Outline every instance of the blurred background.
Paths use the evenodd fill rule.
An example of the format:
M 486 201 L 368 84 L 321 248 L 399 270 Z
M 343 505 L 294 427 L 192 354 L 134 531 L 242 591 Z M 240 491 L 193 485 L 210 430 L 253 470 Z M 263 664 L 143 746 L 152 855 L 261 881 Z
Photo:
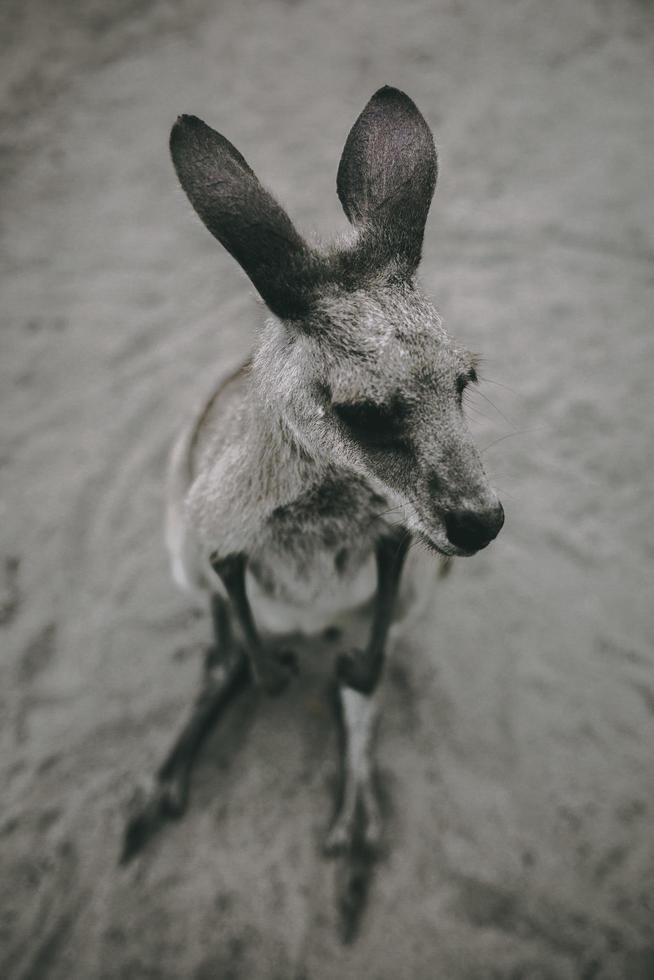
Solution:
M 654 976 L 654 661 L 653 636 L 654 284 L 654 9 L 646 0 L 368 1 L 152 0 L 5 0 L 0 9 L 1 82 L 0 585 L 0 974 L 5 978 L 166 978 L 274 980 L 470 980 L 645 980 Z M 155 768 L 192 695 L 210 621 L 170 584 L 161 531 L 165 459 L 174 433 L 201 395 L 251 348 L 263 314 L 248 279 L 194 217 L 168 161 L 167 138 L 177 113 L 194 112 L 231 139 L 305 232 L 329 237 L 347 226 L 334 190 L 336 170 L 348 129 L 374 90 L 386 82 L 408 91 L 434 129 L 440 157 L 440 178 L 427 230 L 421 279 L 454 336 L 483 356 L 483 386 L 469 402 L 470 420 L 505 505 L 507 525 L 493 547 L 456 567 L 436 592 L 427 618 L 403 639 L 387 674 L 379 739 L 380 785 L 387 821 L 388 854 L 377 870 L 359 940 L 343 947 L 335 923 L 335 870 L 316 850 L 331 816 L 338 757 L 325 660 L 301 649 L 302 678 L 280 702 L 247 698 L 208 742 L 197 767 L 189 812 L 127 869 L 116 868 L 126 804 L 138 779 Z

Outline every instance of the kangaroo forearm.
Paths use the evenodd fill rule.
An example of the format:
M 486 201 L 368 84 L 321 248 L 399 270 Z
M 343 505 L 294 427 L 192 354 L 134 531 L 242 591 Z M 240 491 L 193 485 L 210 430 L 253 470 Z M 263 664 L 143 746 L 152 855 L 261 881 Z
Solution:
M 288 651 L 266 649 L 261 640 L 247 596 L 245 574 L 247 562 L 245 554 L 237 553 L 221 559 L 214 555 L 211 560 L 212 566 L 222 581 L 231 603 L 237 623 L 243 638 L 251 669 L 255 682 L 269 694 L 279 694 L 285 687 L 291 675 L 297 669 L 294 655 Z
M 410 545 L 411 534 L 401 527 L 397 532 L 390 536 L 380 539 L 376 548 L 377 570 L 377 587 L 374 610 L 368 649 L 373 654 L 377 654 L 383 657 L 389 628 L 393 620 L 394 609 L 405 559 Z
M 371 694 L 377 686 L 383 667 L 389 629 L 391 625 L 404 562 L 410 543 L 410 533 L 400 528 L 398 532 L 379 540 L 376 549 L 377 571 L 377 585 L 370 636 L 366 648 L 342 658 L 339 668 L 340 678 L 343 683 L 364 694 Z
M 212 555 L 211 564 L 214 570 L 221 580 L 232 604 L 237 624 L 240 629 L 248 651 L 255 658 L 260 654 L 263 648 L 247 595 L 245 577 L 247 562 L 246 555 L 239 553 L 220 558 L 216 555 Z

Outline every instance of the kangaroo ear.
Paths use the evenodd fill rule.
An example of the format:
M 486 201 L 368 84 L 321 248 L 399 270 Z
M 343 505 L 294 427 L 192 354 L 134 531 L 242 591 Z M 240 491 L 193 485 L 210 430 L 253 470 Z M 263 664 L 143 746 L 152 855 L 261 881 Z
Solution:
M 339 166 L 337 184 L 339 199 L 350 222 L 362 231 L 361 247 L 372 252 L 369 257 L 383 265 L 394 259 L 404 266 L 408 275 L 414 274 L 420 259 L 425 225 L 437 178 L 437 156 L 431 132 L 425 120 L 411 99 L 398 89 L 385 86 L 373 95 L 349 133 Z
M 194 116 L 181 115 L 171 131 L 170 147 L 173 163 L 181 184 L 194 208 L 208 229 L 225 247 L 243 268 L 272 312 L 283 318 L 296 319 L 306 314 L 311 304 L 311 296 L 317 273 L 317 258 L 298 233 L 284 210 L 261 185 L 243 157 L 227 139 Z

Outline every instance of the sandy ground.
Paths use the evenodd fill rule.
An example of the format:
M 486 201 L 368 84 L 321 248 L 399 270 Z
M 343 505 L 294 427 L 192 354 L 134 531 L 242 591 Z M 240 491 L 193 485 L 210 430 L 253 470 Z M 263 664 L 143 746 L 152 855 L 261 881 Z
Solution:
M 119 3 L 6 0 L 0 9 L 2 230 L 0 620 L 1 663 L 0 975 L 8 980 L 119 978 L 218 980 L 473 980 L 645 980 L 654 976 L 654 671 L 653 628 L 654 259 L 654 12 L 635 0 L 328 2 Z M 497 543 L 443 581 L 425 621 L 405 638 L 388 672 L 379 749 L 389 852 L 377 871 L 358 943 L 340 945 L 334 903 L 339 868 L 317 856 L 318 841 L 331 816 L 338 743 L 328 700 L 328 659 L 302 651 L 302 678 L 281 702 L 264 702 L 249 694 L 208 742 L 197 769 L 190 812 L 126 870 L 116 867 L 126 803 L 138 778 L 155 767 L 191 695 L 209 625 L 169 581 L 160 528 L 165 457 L 179 422 L 203 390 L 250 347 L 260 312 L 245 276 L 191 215 L 167 157 L 167 131 L 178 112 L 194 112 L 230 136 L 305 231 L 337 232 L 345 227 L 333 186 L 347 128 L 372 92 L 385 82 L 407 89 L 436 129 L 442 173 L 427 234 L 422 277 L 453 333 L 485 356 L 485 384 L 469 407 L 490 471 L 502 490 L 508 521 Z

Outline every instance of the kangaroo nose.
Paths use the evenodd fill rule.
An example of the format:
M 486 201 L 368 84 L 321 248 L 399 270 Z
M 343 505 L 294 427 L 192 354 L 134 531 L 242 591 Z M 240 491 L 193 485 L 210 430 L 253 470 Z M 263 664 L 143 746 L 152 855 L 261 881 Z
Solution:
M 487 546 L 498 534 L 504 523 L 504 512 L 500 502 L 496 506 L 486 511 L 477 512 L 470 510 L 452 511 L 445 516 L 445 526 L 447 535 L 450 542 L 457 547 L 469 552 L 475 552 Z

